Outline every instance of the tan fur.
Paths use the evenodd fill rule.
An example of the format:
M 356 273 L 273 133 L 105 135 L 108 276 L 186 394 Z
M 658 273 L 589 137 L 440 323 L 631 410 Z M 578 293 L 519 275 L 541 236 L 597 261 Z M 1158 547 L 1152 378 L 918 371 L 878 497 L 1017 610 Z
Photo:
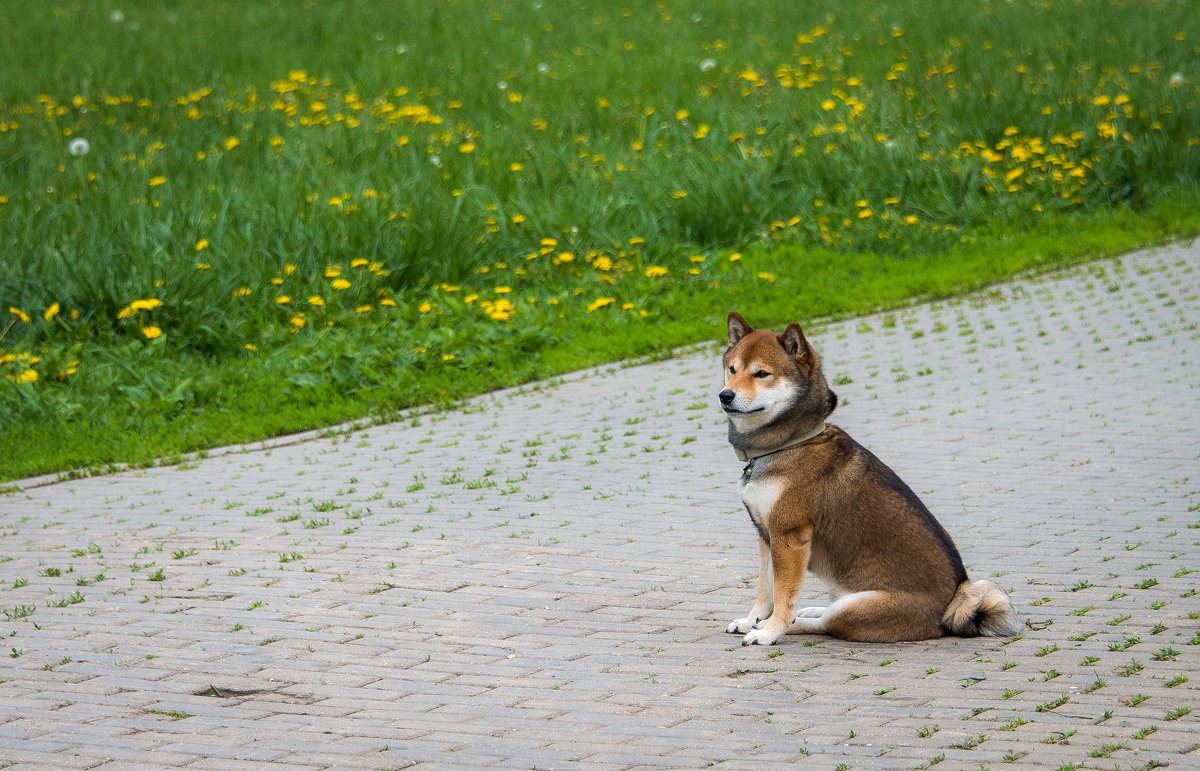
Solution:
M 1019 632 L 1019 623 L 1006 594 L 991 581 L 969 581 L 953 541 L 911 490 L 881 461 L 835 426 L 824 423 L 838 403 L 822 374 L 818 355 L 794 322 L 781 334 L 752 328 L 734 311 L 727 322 L 729 345 L 723 359 L 726 383 L 719 397 L 730 419 L 729 440 L 740 456 L 750 458 L 740 486 L 743 500 L 760 537 L 759 597 L 747 617 L 733 621 L 726 631 L 745 634 L 744 644 L 773 644 L 789 631 L 830 634 L 847 640 L 884 642 L 935 638 L 944 635 L 1011 635 Z M 808 569 L 831 587 L 832 605 L 794 611 L 794 601 Z

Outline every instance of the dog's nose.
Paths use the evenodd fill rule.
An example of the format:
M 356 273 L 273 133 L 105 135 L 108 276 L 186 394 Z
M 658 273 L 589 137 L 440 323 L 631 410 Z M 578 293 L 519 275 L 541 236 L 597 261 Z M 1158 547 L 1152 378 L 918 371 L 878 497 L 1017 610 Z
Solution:
M 719 399 L 722 405 L 728 406 L 736 397 L 736 393 L 732 390 L 727 389 L 722 391 L 718 394 Z

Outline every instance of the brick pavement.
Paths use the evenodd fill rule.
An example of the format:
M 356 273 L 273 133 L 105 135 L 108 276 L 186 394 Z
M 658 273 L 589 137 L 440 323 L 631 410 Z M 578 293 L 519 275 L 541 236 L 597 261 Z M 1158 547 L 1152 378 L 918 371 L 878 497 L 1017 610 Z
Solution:
M 265 449 L 245 448 L 176 466 L 56 483 L 33 479 L 0 500 L 0 764 L 21 767 L 340 768 L 469 767 L 749 767 L 779 759 L 818 768 L 1200 767 L 1200 600 L 1200 433 L 1200 243 L 1134 254 L 964 298 L 810 328 L 843 403 L 833 419 L 887 461 L 913 486 L 953 535 L 973 576 L 993 577 L 1011 593 L 1029 628 L 1016 640 L 957 639 L 878 646 L 791 635 L 780 646 L 743 648 L 723 627 L 751 605 L 758 550 L 735 489 L 740 467 L 725 443 L 714 347 L 650 365 L 608 368 L 480 398 L 457 410 Z M 820 585 L 810 579 L 801 597 L 820 600 Z

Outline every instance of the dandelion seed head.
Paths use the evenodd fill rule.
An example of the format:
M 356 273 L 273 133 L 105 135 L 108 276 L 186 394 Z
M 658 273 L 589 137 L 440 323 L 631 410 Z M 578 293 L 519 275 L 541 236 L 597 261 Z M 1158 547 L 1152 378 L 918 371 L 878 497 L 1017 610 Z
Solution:
M 711 58 L 706 58 L 700 62 L 699 68 L 703 72 L 709 72 L 716 68 L 717 64 L 716 60 Z
M 111 11 L 109 18 L 111 22 L 119 24 L 123 22 L 125 17 L 122 11 L 118 9 Z
M 1168 82 L 1171 88 L 1176 88 L 1183 84 L 1184 80 L 1182 73 L 1176 72 L 1171 75 Z
M 550 72 L 550 66 L 546 63 L 542 62 L 537 65 L 537 72 L 540 74 L 545 75 Z
M 90 144 L 87 139 L 81 137 L 77 137 L 68 144 L 68 151 L 71 156 L 82 156 L 87 154 L 90 150 Z

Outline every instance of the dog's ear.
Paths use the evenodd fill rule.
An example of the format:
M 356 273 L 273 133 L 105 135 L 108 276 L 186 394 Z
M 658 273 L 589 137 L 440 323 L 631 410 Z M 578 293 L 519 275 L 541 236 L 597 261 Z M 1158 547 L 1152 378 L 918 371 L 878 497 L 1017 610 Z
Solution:
M 807 341 L 798 322 L 791 322 L 783 334 L 779 336 L 779 341 L 787 354 L 799 362 L 810 363 L 816 359 L 815 353 Z
M 727 324 L 728 346 L 730 348 L 734 347 L 743 337 L 753 330 L 751 326 L 735 311 L 731 311 L 728 317 Z

